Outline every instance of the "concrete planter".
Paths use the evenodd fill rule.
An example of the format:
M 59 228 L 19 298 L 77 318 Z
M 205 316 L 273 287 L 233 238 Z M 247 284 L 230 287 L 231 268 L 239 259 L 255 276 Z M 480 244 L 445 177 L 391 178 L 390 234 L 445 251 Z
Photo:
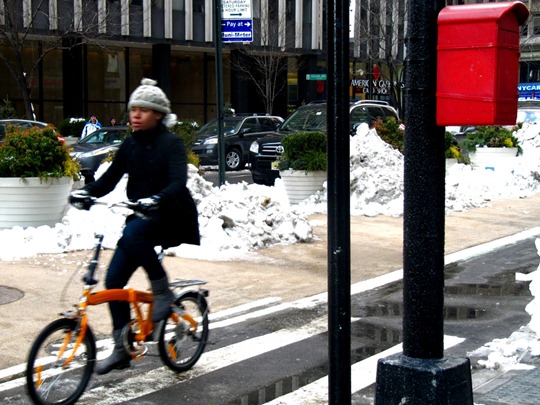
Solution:
M 456 164 L 458 164 L 458 162 L 456 158 L 446 158 L 446 170 L 448 171 L 449 168 Z
M 57 223 L 61 221 L 68 207 L 68 197 L 74 181 L 69 177 L 62 178 L 53 178 L 40 180 L 39 178 L 0 178 L 0 229 L 4 229 L 11 228 L 15 226 L 28 227 L 35 227 L 43 225 L 53 226 Z
M 327 173 L 324 171 L 309 172 L 303 171 L 285 170 L 280 172 L 281 179 L 283 180 L 290 204 L 297 204 L 313 194 L 317 191 L 323 189 L 323 184 L 327 177 Z
M 518 148 L 489 147 L 485 148 L 477 148 L 475 152 L 470 154 L 471 163 L 476 167 L 497 172 L 506 171 L 510 171 L 519 157 L 517 156 Z

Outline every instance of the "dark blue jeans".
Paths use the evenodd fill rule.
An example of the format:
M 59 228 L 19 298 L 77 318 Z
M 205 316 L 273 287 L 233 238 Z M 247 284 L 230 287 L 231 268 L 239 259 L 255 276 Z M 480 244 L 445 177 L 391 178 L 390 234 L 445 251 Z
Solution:
M 109 265 L 104 286 L 108 289 L 124 288 L 135 271 L 139 266 L 143 267 L 151 281 L 159 280 L 167 276 L 153 247 L 164 244 L 159 235 L 160 233 L 159 224 L 154 221 L 140 218 L 132 216 L 128 218 L 122 236 L 119 240 L 114 254 Z M 109 307 L 113 323 L 114 330 L 122 329 L 130 320 L 130 307 L 128 302 L 110 302 Z

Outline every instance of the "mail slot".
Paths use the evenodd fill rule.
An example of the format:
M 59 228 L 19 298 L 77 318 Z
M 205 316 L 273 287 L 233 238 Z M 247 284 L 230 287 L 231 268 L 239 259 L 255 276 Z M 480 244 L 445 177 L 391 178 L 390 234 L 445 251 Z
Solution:
M 437 104 L 436 115 L 437 125 L 513 125 L 516 121 L 518 92 L 520 27 L 528 19 L 529 11 L 523 3 L 517 1 L 509 3 L 489 3 L 449 6 L 442 9 L 438 17 L 437 74 Z

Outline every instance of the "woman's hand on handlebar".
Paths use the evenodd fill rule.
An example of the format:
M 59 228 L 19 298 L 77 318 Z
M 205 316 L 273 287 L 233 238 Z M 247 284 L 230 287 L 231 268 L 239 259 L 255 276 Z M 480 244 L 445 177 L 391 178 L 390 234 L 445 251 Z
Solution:
M 86 190 L 81 189 L 71 192 L 69 199 L 69 203 L 76 208 L 79 209 L 89 210 L 95 202 L 96 198 L 91 196 Z

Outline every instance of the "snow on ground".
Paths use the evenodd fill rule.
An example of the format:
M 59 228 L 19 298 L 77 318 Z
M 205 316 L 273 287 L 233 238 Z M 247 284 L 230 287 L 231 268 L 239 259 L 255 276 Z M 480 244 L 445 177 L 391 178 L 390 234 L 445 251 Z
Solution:
M 185 257 L 201 257 L 201 251 L 205 258 L 223 260 L 241 257 L 250 257 L 249 252 L 266 246 L 313 241 L 312 227 L 308 221 L 308 215 L 314 213 L 325 213 L 327 208 L 326 187 L 301 203 L 292 206 L 288 203 L 283 182 L 278 178 L 274 187 L 243 183 L 214 187 L 197 173 L 196 167 L 190 166 L 188 186 L 198 205 L 202 241 L 201 247 L 186 245 L 168 250 L 169 254 Z M 522 197 L 538 193 L 540 186 L 540 126 L 530 125 L 523 128 L 516 134 L 522 141 L 524 152 L 510 171 L 496 172 L 460 164 L 448 168 L 446 179 L 446 211 L 456 211 L 485 206 L 490 199 L 506 197 Z M 375 132 L 363 127 L 350 143 L 351 214 L 371 216 L 382 215 L 400 216 L 403 212 L 403 156 L 379 138 Z M 93 248 L 94 243 L 94 233 L 105 234 L 105 247 L 113 248 L 120 234 L 126 210 L 98 204 L 89 211 L 81 211 L 70 207 L 61 224 L 52 227 L 0 229 L 0 261 L 34 256 L 39 253 L 54 253 Z M 113 192 L 100 200 L 108 204 L 125 200 L 125 178 Z M 107 168 L 105 163 L 98 172 L 97 177 Z
M 468 354 L 479 357 L 486 357 L 486 359 L 477 361 L 480 365 L 490 369 L 497 369 L 503 371 L 522 369 L 531 369 L 535 366 L 519 363 L 525 356 L 540 357 L 540 264 L 536 271 L 528 274 L 516 273 L 516 280 L 523 281 L 530 281 L 529 288 L 534 299 L 525 308 L 531 317 L 529 324 L 512 333 L 508 338 L 497 339 Z M 536 239 L 535 245 L 540 256 L 540 239 Z

